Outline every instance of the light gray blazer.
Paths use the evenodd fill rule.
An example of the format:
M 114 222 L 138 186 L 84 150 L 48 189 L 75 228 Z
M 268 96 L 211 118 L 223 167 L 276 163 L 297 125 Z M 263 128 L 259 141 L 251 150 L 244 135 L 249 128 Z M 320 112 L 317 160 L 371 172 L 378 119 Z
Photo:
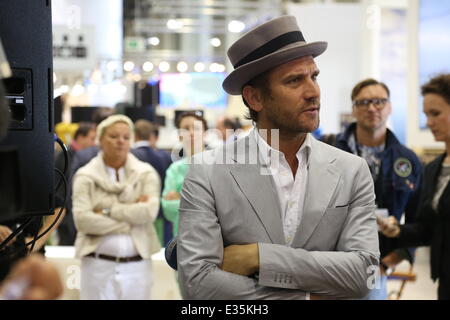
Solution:
M 251 135 L 223 147 L 196 155 L 186 177 L 181 195 L 179 234 L 177 251 L 179 278 L 182 295 L 186 299 L 305 299 L 307 292 L 334 298 L 359 298 L 365 296 L 379 261 L 379 248 L 374 203 L 375 197 L 372 178 L 365 160 L 316 140 L 311 135 L 311 148 L 306 195 L 302 218 L 291 248 L 285 244 L 280 206 L 272 175 L 262 175 L 260 161 L 255 161 L 256 139 Z M 252 278 L 221 271 L 224 247 L 233 244 L 244 244 L 259 243 L 260 269 L 258 278 Z M 208 164 L 194 164 L 202 161 Z

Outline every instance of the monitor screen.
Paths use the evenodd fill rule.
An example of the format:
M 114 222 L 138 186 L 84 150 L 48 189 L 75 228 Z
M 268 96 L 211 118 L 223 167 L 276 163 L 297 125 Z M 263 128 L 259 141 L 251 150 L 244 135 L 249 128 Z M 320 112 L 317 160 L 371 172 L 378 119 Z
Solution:
M 133 122 L 135 122 L 140 119 L 144 119 L 150 121 L 150 122 L 154 122 L 155 118 L 154 112 L 154 108 L 150 107 L 126 107 L 124 111 L 124 114 L 130 118 Z
M 227 96 L 225 92 L 222 88 L 222 83 L 225 78 L 225 73 L 169 73 L 160 75 L 160 107 L 180 107 L 197 108 L 201 107 L 208 108 L 226 108 L 227 104 Z

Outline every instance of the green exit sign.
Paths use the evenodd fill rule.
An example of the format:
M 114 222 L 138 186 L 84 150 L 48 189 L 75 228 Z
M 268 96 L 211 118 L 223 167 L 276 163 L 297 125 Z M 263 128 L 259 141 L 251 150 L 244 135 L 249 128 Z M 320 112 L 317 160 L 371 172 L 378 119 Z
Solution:
M 124 43 L 125 51 L 128 52 L 144 52 L 145 50 L 145 41 L 143 38 L 137 37 L 126 37 Z

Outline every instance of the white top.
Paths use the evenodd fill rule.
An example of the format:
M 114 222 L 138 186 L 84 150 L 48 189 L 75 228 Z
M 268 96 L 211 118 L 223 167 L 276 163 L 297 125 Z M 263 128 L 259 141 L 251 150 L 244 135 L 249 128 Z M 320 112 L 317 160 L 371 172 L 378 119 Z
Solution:
M 130 234 L 110 234 L 102 237 L 102 240 L 96 251 L 96 253 L 114 256 L 117 257 L 131 257 L 135 256 L 139 254 L 133 242 L 132 238 Z M 118 170 L 116 176 L 116 169 L 106 166 L 109 175 L 112 183 L 116 182 L 125 180 L 125 170 L 123 166 Z M 117 175 L 120 180 L 117 181 Z
M 308 176 L 309 155 L 311 148 L 310 134 L 307 134 L 304 142 L 296 154 L 298 161 L 298 168 L 295 177 L 283 153 L 271 147 L 267 143 L 255 128 L 255 135 L 259 148 L 262 159 L 266 165 L 270 165 L 269 170 L 273 177 L 280 202 L 284 234 L 287 245 L 291 246 L 297 229 L 301 222 L 305 199 L 306 187 Z
M 432 208 L 437 211 L 438 205 L 441 197 L 446 187 L 450 180 L 450 165 L 448 164 L 442 164 L 442 167 L 440 175 L 438 179 L 436 190 L 432 201 Z

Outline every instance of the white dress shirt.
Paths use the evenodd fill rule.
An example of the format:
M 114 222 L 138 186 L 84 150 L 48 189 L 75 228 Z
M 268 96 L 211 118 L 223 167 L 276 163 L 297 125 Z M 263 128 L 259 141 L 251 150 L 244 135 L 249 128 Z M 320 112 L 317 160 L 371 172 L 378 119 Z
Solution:
M 133 242 L 132 238 L 130 234 L 110 234 L 102 237 L 102 241 L 96 251 L 96 253 L 114 256 L 117 257 L 131 257 L 135 256 L 139 254 Z M 123 167 L 118 170 L 116 175 L 116 169 L 106 166 L 107 171 L 112 183 L 120 182 L 125 180 L 125 170 Z M 118 175 L 119 180 L 116 179 Z
M 298 168 L 295 177 L 283 153 L 271 147 L 258 132 L 255 127 L 255 137 L 258 144 L 262 160 L 266 165 L 270 164 L 269 169 L 273 177 L 281 207 L 283 227 L 284 234 L 287 245 L 291 246 L 298 227 L 301 221 L 305 199 L 306 186 L 308 175 L 309 154 L 311 149 L 310 135 L 307 134 L 304 142 L 296 154 L 298 161 Z

